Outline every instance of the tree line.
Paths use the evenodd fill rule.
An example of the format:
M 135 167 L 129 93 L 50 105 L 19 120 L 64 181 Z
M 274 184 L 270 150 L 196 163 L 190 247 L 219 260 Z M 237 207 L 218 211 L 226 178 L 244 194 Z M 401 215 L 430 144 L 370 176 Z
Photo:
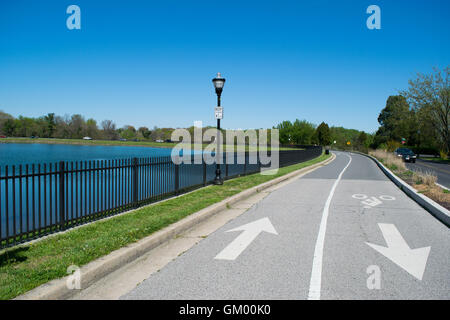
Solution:
M 111 120 L 103 120 L 99 125 L 95 119 L 90 118 L 86 120 L 81 114 L 67 115 L 63 117 L 50 113 L 44 116 L 34 118 L 22 116 L 15 118 L 10 114 L 0 111 L 0 134 L 9 137 L 32 137 L 70 139 L 80 139 L 87 137 L 98 140 L 113 140 L 124 139 L 129 140 L 152 141 L 161 140 L 166 141 L 171 139 L 171 134 L 176 129 L 154 127 L 150 129 L 144 126 L 137 129 L 131 125 L 126 125 L 120 128 Z M 352 147 L 358 146 L 365 147 L 371 135 L 356 130 L 339 127 L 330 127 L 324 122 L 317 126 L 305 120 L 297 120 L 293 122 L 284 121 L 274 127 L 279 130 L 280 143 L 286 145 L 310 145 L 314 144 L 329 145 L 336 140 L 335 147 L 344 148 L 349 148 L 348 141 Z M 226 142 L 226 130 L 221 129 L 225 144 Z M 193 136 L 194 127 L 187 128 Z M 270 143 L 270 129 L 268 129 L 268 142 Z M 205 127 L 202 131 L 209 129 L 211 127 Z
M 341 127 L 330 127 L 327 123 L 323 122 L 317 126 L 316 125 L 305 120 L 296 119 L 294 122 L 288 121 L 283 121 L 273 128 L 279 129 L 280 143 L 286 145 L 290 144 L 301 145 L 308 145 L 315 144 L 325 146 L 332 146 L 333 148 L 344 149 L 357 149 L 363 151 L 367 150 L 369 146 L 373 143 L 373 139 L 374 135 L 366 132 L 353 129 L 349 129 Z
M 142 126 L 137 129 L 131 125 L 126 125 L 121 128 L 117 128 L 115 123 L 111 120 L 103 120 L 99 125 L 95 119 L 90 118 L 86 120 L 82 115 L 78 114 L 61 117 L 52 113 L 36 118 L 20 116 L 15 118 L 11 115 L 0 110 L 0 134 L 9 137 L 33 137 L 71 139 L 81 139 L 85 137 L 102 140 L 111 140 L 124 139 L 131 140 L 135 139 L 144 140 L 166 140 L 170 138 L 173 128 L 161 128 L 155 127 L 152 129 Z
M 450 117 L 450 103 L 449 73 L 450 68 L 446 67 L 443 71 L 436 69 L 430 74 L 418 74 L 416 78 L 409 81 L 409 85 L 408 89 L 400 91 L 398 95 L 388 97 L 386 105 L 379 114 L 378 121 L 380 126 L 375 135 L 372 145 L 373 148 L 382 148 L 391 151 L 403 144 L 414 149 L 420 153 L 440 153 L 446 156 L 450 150 L 450 135 L 449 131 Z

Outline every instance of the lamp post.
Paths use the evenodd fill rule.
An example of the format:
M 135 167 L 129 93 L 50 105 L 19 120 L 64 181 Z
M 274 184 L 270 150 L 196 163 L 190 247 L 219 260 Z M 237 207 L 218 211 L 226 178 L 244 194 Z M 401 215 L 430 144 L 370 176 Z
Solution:
M 214 180 L 214 184 L 217 185 L 222 185 L 223 181 L 221 177 L 220 162 L 218 157 L 221 156 L 220 151 L 220 121 L 222 117 L 222 112 L 220 112 L 220 116 L 216 115 L 217 121 L 217 135 L 216 168 L 216 176 Z M 221 109 L 221 95 L 225 81 L 225 79 L 221 77 L 221 73 L 217 73 L 217 75 L 212 81 L 214 85 L 216 94 L 217 94 L 217 107 Z

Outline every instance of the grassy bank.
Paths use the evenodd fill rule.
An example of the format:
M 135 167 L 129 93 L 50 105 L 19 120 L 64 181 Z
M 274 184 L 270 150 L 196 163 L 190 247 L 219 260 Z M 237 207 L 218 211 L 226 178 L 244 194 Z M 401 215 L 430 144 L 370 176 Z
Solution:
M 200 189 L 188 194 L 146 207 L 106 220 L 100 221 L 60 234 L 55 235 L 34 243 L 9 249 L 0 254 L 0 299 L 10 299 L 34 288 L 53 279 L 65 276 L 67 267 L 73 264 L 81 266 L 124 246 L 137 241 L 193 213 L 247 189 L 301 168 L 306 167 L 324 160 L 331 155 L 323 155 L 317 158 L 303 163 L 281 168 L 276 175 L 270 176 L 254 174 L 225 181 L 224 186 L 212 186 Z
M 444 207 L 450 210 L 450 193 L 446 190 L 436 185 L 437 177 L 430 172 L 412 171 L 407 169 L 404 162 L 393 154 L 380 150 L 376 150 L 368 153 L 376 158 L 400 178 L 410 185 L 420 193 L 422 193 Z
M 108 140 L 94 140 L 72 139 L 44 138 L 20 138 L 12 137 L 10 138 L 0 138 L 0 143 L 12 143 L 35 144 L 52 144 L 75 145 L 105 146 L 128 146 L 143 147 L 166 148 L 174 148 L 178 143 L 174 143 L 162 142 L 161 143 L 150 141 L 130 141 Z M 200 150 L 205 148 L 208 144 L 197 144 L 193 146 L 196 150 Z M 228 145 L 224 145 L 224 150 L 232 150 L 234 146 Z M 299 149 L 286 147 L 282 147 L 278 150 L 297 150 Z M 252 151 L 258 150 L 258 148 L 246 146 L 247 151 L 251 150 Z M 270 146 L 268 149 L 270 150 Z

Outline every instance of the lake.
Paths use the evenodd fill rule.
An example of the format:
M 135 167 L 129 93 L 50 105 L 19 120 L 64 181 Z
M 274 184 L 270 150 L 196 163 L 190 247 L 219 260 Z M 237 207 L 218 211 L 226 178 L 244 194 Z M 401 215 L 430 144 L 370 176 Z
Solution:
M 5 165 L 19 165 L 45 163 L 54 163 L 60 161 L 76 161 L 99 160 L 122 159 L 127 159 L 135 157 L 140 158 L 166 156 L 170 156 L 172 149 L 168 148 L 135 147 L 133 146 L 96 146 L 74 145 L 42 144 L 0 144 L 0 165 L 2 172 Z

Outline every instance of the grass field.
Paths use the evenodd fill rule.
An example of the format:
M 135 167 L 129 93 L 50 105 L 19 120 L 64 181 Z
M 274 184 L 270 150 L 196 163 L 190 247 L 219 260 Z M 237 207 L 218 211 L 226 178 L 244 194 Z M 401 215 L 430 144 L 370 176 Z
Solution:
M 161 143 L 150 141 L 130 141 L 108 140 L 94 140 L 72 139 L 43 138 L 18 138 L 12 137 L 10 138 L 0 138 L 0 143 L 13 143 L 36 144 L 53 144 L 76 145 L 106 146 L 139 146 L 143 147 L 166 148 L 174 148 L 178 143 L 173 143 L 161 142 Z M 203 149 L 209 144 L 195 144 L 194 146 L 195 150 Z M 246 150 L 249 151 L 259 150 L 255 147 L 246 146 Z M 299 149 L 286 147 L 282 147 L 278 150 L 297 150 Z M 224 151 L 233 149 L 231 145 L 224 145 Z M 268 149 L 270 150 L 270 146 Z
M 0 299 L 11 299 L 36 287 L 51 280 L 65 276 L 67 267 L 71 265 L 82 266 L 113 251 L 143 238 L 191 214 L 233 195 L 257 185 L 299 169 L 327 159 L 330 155 L 324 154 L 317 158 L 303 163 L 281 168 L 276 175 L 270 176 L 254 174 L 225 181 L 223 186 L 212 186 L 200 189 L 182 196 L 141 208 L 107 220 L 102 220 L 59 234 L 54 235 L 31 244 L 26 244 L 7 249 L 0 253 Z

